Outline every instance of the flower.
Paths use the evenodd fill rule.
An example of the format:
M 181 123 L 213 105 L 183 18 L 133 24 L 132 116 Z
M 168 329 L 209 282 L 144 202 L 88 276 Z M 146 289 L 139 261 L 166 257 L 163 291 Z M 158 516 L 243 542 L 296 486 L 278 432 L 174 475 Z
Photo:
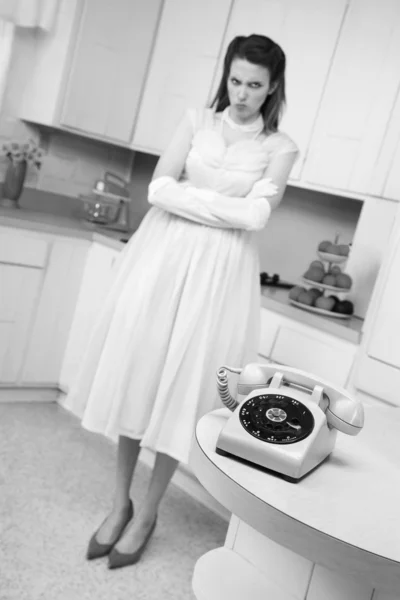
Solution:
M 43 152 L 33 139 L 29 139 L 27 142 L 11 141 L 3 144 L 2 148 L 4 156 L 5 156 L 14 163 L 19 163 L 25 161 L 30 165 L 34 166 L 39 169 L 41 167 L 43 156 Z

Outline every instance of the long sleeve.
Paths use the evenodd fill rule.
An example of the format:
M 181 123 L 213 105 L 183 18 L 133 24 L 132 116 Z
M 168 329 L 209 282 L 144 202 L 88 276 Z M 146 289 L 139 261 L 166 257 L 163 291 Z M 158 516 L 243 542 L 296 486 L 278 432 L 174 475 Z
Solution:
M 266 225 L 270 216 L 271 208 L 266 196 L 276 194 L 276 187 L 269 181 L 265 180 L 259 188 L 259 192 L 252 191 L 246 198 L 226 196 L 210 190 L 200 189 L 185 183 L 179 183 L 171 177 L 163 176 L 153 181 L 149 187 L 149 203 L 179 216 L 201 224 L 219 228 L 229 228 L 251 230 L 255 231 L 260 230 Z

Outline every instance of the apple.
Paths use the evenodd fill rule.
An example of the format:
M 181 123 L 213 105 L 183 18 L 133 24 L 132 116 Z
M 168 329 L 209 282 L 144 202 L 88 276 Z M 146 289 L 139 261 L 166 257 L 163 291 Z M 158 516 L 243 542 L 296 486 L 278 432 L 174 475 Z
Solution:
M 340 301 L 340 300 L 337 296 L 333 295 L 329 295 L 329 298 L 332 298 L 334 300 L 334 304 L 331 310 L 334 311 L 335 311 L 336 304 L 337 305 Z
M 350 289 L 352 285 L 352 281 L 351 277 L 347 274 L 345 273 L 341 273 L 336 276 L 336 286 L 342 288 L 346 289 Z
M 343 244 L 339 244 L 341 245 L 338 245 L 339 254 L 343 256 L 348 256 L 350 251 L 350 249 L 349 245 Z
M 321 296 L 323 292 L 320 289 L 316 288 L 310 288 L 308 291 L 309 294 L 312 294 L 314 301 L 320 296 Z
M 304 275 L 305 278 L 311 281 L 320 282 L 323 280 L 325 274 L 324 270 L 318 267 L 313 267 L 309 269 L 308 269 Z
M 348 300 L 342 300 L 344 301 L 339 301 L 335 307 L 335 312 L 342 314 L 346 314 L 350 315 L 353 314 L 354 310 L 354 306 L 352 302 Z
M 336 244 L 330 244 L 330 245 L 326 251 L 326 252 L 331 254 L 338 255 L 340 254 L 339 250 L 339 246 Z
M 335 301 L 332 297 L 328 296 L 321 296 L 315 300 L 315 307 L 325 310 L 329 311 L 333 311 L 332 310 L 335 304 Z
M 314 302 L 314 298 L 312 294 L 311 295 L 308 291 L 304 291 L 300 293 L 298 297 L 298 302 L 311 306 L 312 306 Z
M 330 243 L 332 242 L 324 240 L 326 241 L 322 241 L 318 246 L 318 250 L 322 252 L 327 252 L 327 248 L 332 244 Z
M 295 301 L 297 301 L 300 294 L 301 293 L 306 291 L 306 289 L 304 287 L 300 286 L 295 286 L 291 288 L 289 292 L 289 298 Z
M 326 285 L 332 286 L 336 286 L 337 284 L 337 276 L 333 274 L 328 274 L 323 277 L 322 283 Z
M 323 270 L 324 270 L 324 265 L 322 261 L 316 260 L 314 261 L 312 261 L 309 266 L 309 270 L 311 268 L 319 268 Z
M 330 273 L 334 274 L 338 274 L 342 272 L 340 266 L 336 265 L 333 265 L 330 270 Z

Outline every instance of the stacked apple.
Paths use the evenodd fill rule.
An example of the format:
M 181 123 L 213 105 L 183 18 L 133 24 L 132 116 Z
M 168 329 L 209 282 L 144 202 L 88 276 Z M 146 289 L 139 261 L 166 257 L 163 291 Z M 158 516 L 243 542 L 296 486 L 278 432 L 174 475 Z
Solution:
M 333 243 L 329 241 L 322 241 L 318 246 L 318 251 L 329 254 L 334 255 L 348 257 L 350 250 L 349 244 L 341 244 Z
M 352 284 L 352 280 L 350 276 L 342 271 L 341 267 L 335 263 L 335 259 L 331 256 L 330 260 L 326 260 L 327 264 L 326 268 L 321 260 L 312 261 L 303 276 L 306 283 L 311 282 L 315 285 L 309 289 L 299 285 L 293 287 L 289 293 L 289 298 L 294 301 L 313 307 L 327 311 L 347 315 L 353 314 L 354 308 L 353 303 L 348 300 L 342 300 L 337 295 L 328 293 L 326 288 L 337 288 L 337 293 L 343 294 L 348 292 L 351 288 Z M 342 244 L 334 244 L 330 242 L 321 242 L 318 247 L 319 254 L 324 253 L 338 256 L 338 261 L 343 262 L 349 254 L 349 246 Z
M 342 272 L 341 268 L 337 265 L 330 266 L 326 271 L 322 261 L 317 260 L 312 262 L 307 270 L 303 275 L 304 279 L 314 282 L 333 287 L 341 288 L 341 291 L 346 290 L 350 290 L 352 283 L 351 277 L 347 274 Z

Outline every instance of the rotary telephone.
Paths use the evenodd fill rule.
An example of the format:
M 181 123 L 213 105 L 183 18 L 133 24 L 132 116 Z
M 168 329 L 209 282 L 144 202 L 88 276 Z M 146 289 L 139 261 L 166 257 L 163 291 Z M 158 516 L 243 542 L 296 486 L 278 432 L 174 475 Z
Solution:
M 277 474 L 291 482 L 297 482 L 324 461 L 333 450 L 338 430 L 346 434 L 356 436 L 364 425 L 364 412 L 362 404 L 351 396 L 343 389 L 300 370 L 276 364 L 264 364 L 252 363 L 240 369 L 223 366 L 217 372 L 217 386 L 221 400 L 232 412 L 218 437 L 216 448 L 217 453 L 247 462 Z M 227 371 L 238 374 L 239 378 L 237 388 L 238 394 L 246 397 L 238 402 L 230 395 Z

